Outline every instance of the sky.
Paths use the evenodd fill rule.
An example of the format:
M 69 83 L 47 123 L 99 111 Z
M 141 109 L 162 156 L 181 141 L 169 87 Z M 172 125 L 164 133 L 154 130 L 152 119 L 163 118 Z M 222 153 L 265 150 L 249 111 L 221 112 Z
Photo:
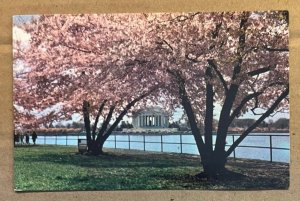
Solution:
M 14 16 L 13 17 L 13 25 L 20 25 L 25 23 L 31 20 L 36 16 L 39 16 L 37 15 L 16 15 Z

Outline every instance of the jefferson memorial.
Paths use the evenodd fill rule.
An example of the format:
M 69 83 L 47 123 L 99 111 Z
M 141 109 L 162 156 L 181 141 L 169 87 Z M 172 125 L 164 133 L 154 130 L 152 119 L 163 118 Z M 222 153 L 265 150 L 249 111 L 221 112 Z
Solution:
M 168 128 L 169 126 L 169 116 L 162 108 L 158 107 L 149 107 L 144 109 L 143 109 L 133 113 L 132 118 L 132 123 L 134 128 L 137 129 L 159 129 Z

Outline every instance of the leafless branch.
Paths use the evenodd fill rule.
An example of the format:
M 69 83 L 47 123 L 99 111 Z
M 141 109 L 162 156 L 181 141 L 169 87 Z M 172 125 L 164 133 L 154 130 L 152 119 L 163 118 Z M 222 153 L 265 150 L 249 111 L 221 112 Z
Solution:
M 228 91 L 227 83 L 226 82 L 220 71 L 218 70 L 217 65 L 213 59 L 208 59 L 210 60 L 207 60 L 209 65 L 213 68 L 221 82 L 225 90 L 225 93 L 229 92 Z

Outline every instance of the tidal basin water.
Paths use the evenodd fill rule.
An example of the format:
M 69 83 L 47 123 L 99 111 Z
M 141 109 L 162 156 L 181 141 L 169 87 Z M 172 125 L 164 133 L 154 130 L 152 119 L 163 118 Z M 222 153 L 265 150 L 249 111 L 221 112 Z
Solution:
M 139 150 L 165 152 L 176 153 L 199 154 L 195 142 L 194 137 L 189 133 L 163 134 L 149 134 L 145 133 L 141 134 L 121 134 L 118 132 L 114 132 L 105 143 L 103 147 L 110 148 L 115 148 Z M 290 159 L 290 138 L 288 133 L 253 133 L 246 137 L 235 150 L 236 151 L 229 156 L 239 158 L 257 159 L 269 161 L 284 162 L 289 163 Z M 44 136 L 40 135 L 37 140 L 37 144 L 57 145 L 78 146 L 78 139 L 85 139 L 85 135 L 51 136 Z M 228 149 L 233 142 L 238 139 L 239 135 L 235 134 L 229 134 L 226 140 L 226 149 Z M 215 140 L 217 136 L 213 136 L 213 140 Z

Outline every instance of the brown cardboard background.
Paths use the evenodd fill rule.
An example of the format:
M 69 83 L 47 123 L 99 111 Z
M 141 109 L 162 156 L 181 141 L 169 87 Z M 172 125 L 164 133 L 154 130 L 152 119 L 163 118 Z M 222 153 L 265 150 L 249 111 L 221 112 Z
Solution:
M 15 200 L 37 200 L 41 201 L 70 200 L 137 200 L 141 201 L 148 200 L 154 201 L 163 200 L 169 201 L 188 200 L 292 200 L 298 200 L 300 197 L 300 170 L 299 166 L 300 158 L 299 154 L 300 140 L 299 134 L 296 134 L 300 127 L 297 121 L 300 117 L 299 113 L 300 79 L 300 13 L 300 3 L 296 0 L 222 0 L 179 0 L 173 1 L 169 0 L 121 0 L 117 1 L 109 0 L 51 0 L 0 0 L 0 200 L 6 201 Z M 230 11 L 253 10 L 289 10 L 290 18 L 290 96 L 291 119 L 290 123 L 291 141 L 291 167 L 290 171 L 291 177 L 289 190 L 263 191 L 205 191 L 201 190 L 177 191 L 104 191 L 50 192 L 24 193 L 15 193 L 13 190 L 13 151 L 12 132 L 13 128 L 12 105 L 12 48 L 11 43 L 12 31 L 11 27 L 13 15 L 28 14 L 61 13 L 87 13 L 120 12 L 146 12 L 199 11 Z

